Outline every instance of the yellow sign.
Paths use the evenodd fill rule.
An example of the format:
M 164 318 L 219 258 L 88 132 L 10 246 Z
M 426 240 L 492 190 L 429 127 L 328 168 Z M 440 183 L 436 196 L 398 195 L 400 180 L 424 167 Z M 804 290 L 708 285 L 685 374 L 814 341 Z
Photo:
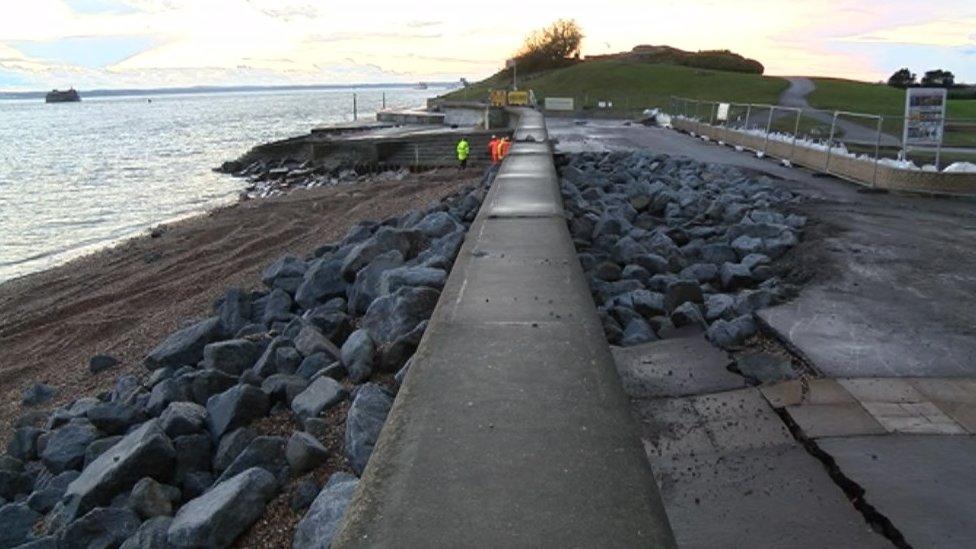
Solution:
M 529 104 L 529 93 L 525 91 L 510 91 L 507 96 L 508 104 L 515 106 L 524 106 Z
M 490 102 L 491 106 L 497 107 L 501 107 L 507 105 L 507 95 L 505 90 L 491 90 L 490 95 Z

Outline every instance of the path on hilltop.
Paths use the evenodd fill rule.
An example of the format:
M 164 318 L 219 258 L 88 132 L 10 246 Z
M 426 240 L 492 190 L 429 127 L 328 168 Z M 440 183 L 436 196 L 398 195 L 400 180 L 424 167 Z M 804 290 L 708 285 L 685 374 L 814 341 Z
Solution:
M 803 109 L 805 117 L 811 118 L 828 126 L 832 123 L 833 113 L 829 111 L 817 109 L 810 105 L 807 98 L 816 88 L 814 81 L 806 77 L 784 77 L 791 85 L 781 94 L 778 105 L 782 106 Z M 842 142 L 873 145 L 876 141 L 877 136 L 875 128 L 871 127 L 876 124 L 875 120 L 865 119 L 863 124 L 839 117 L 837 121 L 837 128 L 843 132 Z M 898 138 L 889 134 L 882 134 L 881 146 L 901 146 Z

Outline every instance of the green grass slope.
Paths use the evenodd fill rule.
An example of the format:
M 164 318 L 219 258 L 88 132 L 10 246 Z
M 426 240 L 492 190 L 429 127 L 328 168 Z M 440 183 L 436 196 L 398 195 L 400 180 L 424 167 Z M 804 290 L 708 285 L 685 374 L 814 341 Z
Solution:
M 837 110 L 875 114 L 901 116 L 904 112 L 905 90 L 894 88 L 881 84 L 829 78 L 813 78 L 817 88 L 807 97 L 811 105 L 817 108 L 828 110 Z M 947 107 L 947 118 L 976 118 L 976 100 L 949 100 Z
M 780 95 L 788 86 L 788 82 L 780 78 L 741 73 L 708 70 L 672 65 L 660 65 L 621 60 L 600 60 L 580 63 L 570 67 L 520 79 L 520 88 L 533 90 L 540 101 L 546 96 L 575 98 L 578 106 L 593 107 L 600 101 L 612 101 L 615 109 L 635 111 L 651 107 L 667 107 L 671 96 L 689 97 L 695 99 L 761 103 L 775 103 Z M 488 79 L 447 95 L 448 100 L 486 100 L 489 89 L 503 87 L 511 83 L 499 74 Z

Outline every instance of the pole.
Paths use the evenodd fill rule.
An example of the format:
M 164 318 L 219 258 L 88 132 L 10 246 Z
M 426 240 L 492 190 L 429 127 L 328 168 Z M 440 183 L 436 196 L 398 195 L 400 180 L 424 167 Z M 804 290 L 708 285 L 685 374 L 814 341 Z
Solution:
M 797 138 L 799 132 L 800 122 L 802 114 L 802 109 L 798 109 L 797 113 L 791 147 L 791 154 L 790 159 L 793 163 L 795 159 L 795 154 Z
M 876 186 L 877 177 L 878 171 L 880 148 L 883 124 L 883 116 L 878 117 L 876 142 L 875 143 L 875 157 L 872 181 L 872 187 Z
M 763 155 L 765 156 L 767 152 L 772 119 L 775 108 L 775 106 L 770 106 L 765 135 L 763 149 Z
M 385 110 L 386 108 L 386 96 L 385 92 L 386 91 L 382 92 L 382 109 Z
M 751 103 L 747 105 L 747 110 L 745 120 L 745 128 L 744 128 L 747 132 L 749 129 L 749 121 L 751 113 L 752 104 Z
M 940 168 L 940 161 L 941 151 L 944 134 L 945 122 L 944 117 L 941 122 L 941 129 L 937 145 L 935 159 L 935 166 L 937 173 Z
M 517 58 L 513 58 L 513 91 L 517 91 L 518 90 L 517 83 Z
M 827 153 L 826 158 L 825 173 L 829 173 L 829 168 L 830 160 L 832 152 L 832 143 L 835 133 L 836 123 L 839 112 L 835 111 L 834 115 L 833 115 L 830 133 L 827 145 Z
M 354 121 L 358 121 L 358 110 L 357 99 L 357 95 L 355 92 L 353 95 L 353 109 Z

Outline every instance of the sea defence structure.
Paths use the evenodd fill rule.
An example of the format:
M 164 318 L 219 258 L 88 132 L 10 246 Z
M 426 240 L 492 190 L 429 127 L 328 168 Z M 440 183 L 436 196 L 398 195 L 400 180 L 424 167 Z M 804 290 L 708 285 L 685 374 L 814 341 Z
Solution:
M 763 135 L 709 124 L 703 121 L 684 117 L 673 117 L 671 125 L 677 130 L 706 137 L 712 140 L 762 153 L 769 156 L 789 161 L 794 164 L 835 176 L 863 185 L 879 189 L 970 196 L 976 195 L 976 174 L 942 172 L 905 169 L 877 162 L 871 159 L 829 152 L 825 147 L 811 148 L 798 143 L 794 140 L 771 139 Z
M 674 547 L 674 539 L 614 365 L 567 228 L 544 117 L 531 109 L 512 111 L 519 119 L 512 146 L 468 235 L 354 497 L 332 547 Z

